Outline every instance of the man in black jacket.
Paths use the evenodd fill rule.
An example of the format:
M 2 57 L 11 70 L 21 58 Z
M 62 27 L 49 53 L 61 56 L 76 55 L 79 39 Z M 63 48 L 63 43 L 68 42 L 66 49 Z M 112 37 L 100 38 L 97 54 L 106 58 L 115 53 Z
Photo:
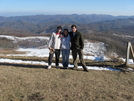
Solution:
M 70 32 L 71 42 L 71 47 L 73 59 L 74 68 L 77 68 L 77 53 L 79 55 L 79 59 L 81 63 L 84 70 L 85 71 L 89 72 L 88 71 L 88 70 L 86 66 L 83 58 L 83 54 L 84 42 L 83 36 L 78 30 L 77 32 L 77 28 L 76 25 L 72 25 L 71 27 L 72 31 Z

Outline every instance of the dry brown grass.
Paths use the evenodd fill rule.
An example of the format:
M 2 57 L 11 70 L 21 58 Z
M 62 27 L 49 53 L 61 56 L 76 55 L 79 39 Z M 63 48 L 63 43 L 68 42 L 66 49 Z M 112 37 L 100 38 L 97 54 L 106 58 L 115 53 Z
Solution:
M 18 66 L 0 65 L 0 101 L 133 101 L 134 99 L 134 73 L 126 72 L 126 73 L 114 71 L 97 71 L 91 70 L 88 72 L 84 72 L 81 70 L 75 70 L 57 69 L 53 68 L 49 70 L 45 69 L 45 65 L 44 68 L 40 68 L 40 66 L 31 66 L 30 68 L 23 66 Z
M 127 64 L 127 66 L 133 68 L 134 70 L 134 65 L 132 64 Z
M 47 61 L 48 57 L 42 57 L 28 56 L 0 56 L 0 58 L 12 59 L 19 60 L 33 61 Z
M 3 55 L 5 56 L 9 54 L 26 54 L 26 52 L 23 52 L 10 49 L 3 49 L 5 50 L 0 50 L 0 55 L 4 56 Z

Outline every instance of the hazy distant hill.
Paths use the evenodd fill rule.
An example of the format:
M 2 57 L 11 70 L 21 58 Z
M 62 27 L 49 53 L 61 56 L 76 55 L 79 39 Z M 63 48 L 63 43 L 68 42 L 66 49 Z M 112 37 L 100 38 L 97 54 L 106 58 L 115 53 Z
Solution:
M 22 37 L 27 36 L 31 36 L 36 35 L 27 31 L 20 30 L 8 28 L 4 27 L 0 27 L 0 35 L 6 35 L 17 36 Z
M 89 27 L 93 29 L 102 31 L 107 30 L 115 29 L 122 28 L 125 26 L 129 26 L 134 25 L 134 18 L 129 18 L 127 19 L 120 19 L 108 21 L 98 22 L 89 24 Z
M 0 27 L 6 27 L 15 29 L 24 30 L 28 30 L 26 31 L 30 30 L 29 31 L 32 29 L 37 28 L 37 25 L 33 24 L 20 21 L 16 22 L 2 22 L 0 23 Z
M 87 15 L 81 14 L 83 15 L 73 14 L 71 15 L 43 15 L 27 16 L 22 16 L 6 17 L 0 17 L 0 22 L 16 22 L 20 21 L 30 23 L 41 23 L 48 22 L 54 20 L 52 21 L 57 21 L 71 23 L 69 22 L 82 23 L 88 23 L 97 22 L 110 20 L 121 19 L 125 19 L 130 17 L 134 17 L 132 16 L 119 16 L 103 15 L 99 15 L 95 14 Z
M 3 27 L 13 29 L 21 30 L 36 34 L 49 34 L 55 31 L 56 26 L 61 25 L 62 25 L 63 28 L 68 28 L 70 31 L 70 27 L 72 24 L 76 24 L 78 26 L 79 30 L 83 32 L 85 34 L 93 33 L 95 31 L 111 31 L 111 30 L 131 33 L 133 31 L 133 27 L 130 27 L 134 25 L 134 16 L 120 16 L 102 15 L 97 15 L 93 14 L 89 15 L 81 15 L 73 14 L 71 15 L 43 15 L 27 16 L 23 16 L 5 17 L 0 17 L 0 27 Z
M 134 35 L 134 25 L 130 25 L 128 26 L 124 26 L 121 28 L 117 28 L 113 30 L 115 31 L 119 31 L 123 33 L 132 34 Z

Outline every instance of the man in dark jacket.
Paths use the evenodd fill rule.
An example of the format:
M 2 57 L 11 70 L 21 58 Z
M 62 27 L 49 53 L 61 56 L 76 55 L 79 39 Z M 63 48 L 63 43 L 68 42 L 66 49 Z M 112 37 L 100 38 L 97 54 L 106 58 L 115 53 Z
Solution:
M 84 42 L 83 36 L 78 30 L 77 32 L 77 28 L 76 25 L 72 25 L 71 27 L 72 31 L 70 32 L 71 42 L 71 47 L 73 59 L 74 68 L 77 68 L 77 53 L 79 55 L 79 59 L 81 63 L 84 70 L 85 71 L 89 72 L 88 71 L 88 70 L 86 66 L 83 58 L 83 54 Z

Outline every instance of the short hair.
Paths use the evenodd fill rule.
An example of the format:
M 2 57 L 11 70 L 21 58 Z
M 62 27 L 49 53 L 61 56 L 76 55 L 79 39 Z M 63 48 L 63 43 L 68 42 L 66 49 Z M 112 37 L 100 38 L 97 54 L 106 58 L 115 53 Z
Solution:
M 75 27 L 76 28 L 77 28 L 76 25 L 72 25 L 71 28 Z
M 65 29 L 64 28 L 64 32 L 66 30 L 68 33 L 68 29 Z

